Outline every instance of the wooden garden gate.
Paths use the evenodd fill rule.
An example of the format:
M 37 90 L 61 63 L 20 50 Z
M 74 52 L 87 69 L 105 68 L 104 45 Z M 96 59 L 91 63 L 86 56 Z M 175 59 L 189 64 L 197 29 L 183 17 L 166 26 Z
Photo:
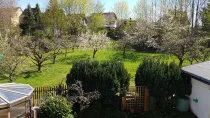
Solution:
M 122 98 L 123 108 L 122 106 L 123 111 L 135 112 L 139 113 L 140 112 L 148 111 L 148 99 L 149 95 L 147 87 L 143 86 L 130 86 L 128 92 L 125 97 Z

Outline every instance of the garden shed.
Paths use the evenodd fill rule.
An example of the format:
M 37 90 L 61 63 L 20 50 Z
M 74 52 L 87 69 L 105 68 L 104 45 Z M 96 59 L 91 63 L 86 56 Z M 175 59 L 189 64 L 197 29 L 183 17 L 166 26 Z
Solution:
M 31 100 L 33 92 L 34 89 L 29 85 L 27 84 L 8 83 L 7 83 L 3 84 L 0 84 L 0 118 L 13 118 L 25 116 L 30 110 L 31 108 Z
M 190 96 L 190 106 L 193 113 L 199 118 L 210 118 L 210 61 L 205 61 L 207 62 L 204 62 L 188 66 L 182 68 L 182 70 L 183 72 L 191 77 L 192 87 L 192 93 Z

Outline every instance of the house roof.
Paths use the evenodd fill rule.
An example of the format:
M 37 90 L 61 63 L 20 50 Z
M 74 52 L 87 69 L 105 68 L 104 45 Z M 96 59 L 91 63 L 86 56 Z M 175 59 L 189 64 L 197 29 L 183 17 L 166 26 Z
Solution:
M 107 21 L 107 22 L 111 22 L 117 20 L 117 17 L 115 13 L 113 12 L 106 12 L 104 13 L 93 13 L 88 17 L 93 17 L 91 16 L 102 14 Z
M 0 13 L 4 13 L 3 12 L 7 13 L 8 10 L 11 10 L 13 12 L 17 12 L 19 10 L 23 11 L 22 10 L 20 7 L 12 7 L 10 8 L 0 8 Z
M 210 61 L 208 61 L 200 63 L 187 66 L 182 68 L 182 71 L 187 74 L 194 78 L 195 79 L 196 79 L 202 82 L 210 85 Z
M 27 8 L 22 12 L 22 16 L 23 15 L 27 14 Z M 34 13 L 36 10 L 36 8 L 31 8 L 31 11 Z
M 117 20 L 117 17 L 115 13 L 113 12 L 107 12 L 102 14 L 104 15 L 104 16 L 107 21 L 110 22 L 114 20 Z
M 21 12 L 23 10 L 19 7 L 9 7 L 11 8 L 5 7 L 7 8 L 0 8 L 0 10 L 7 10 L 11 9 L 15 11 L 19 10 L 20 8 Z

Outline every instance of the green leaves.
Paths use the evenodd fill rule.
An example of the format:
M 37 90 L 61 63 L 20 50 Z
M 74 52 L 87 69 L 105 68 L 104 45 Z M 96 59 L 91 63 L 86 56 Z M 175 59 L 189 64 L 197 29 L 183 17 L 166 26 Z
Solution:
M 102 62 L 86 60 L 84 61 L 81 60 L 74 63 L 70 72 L 67 76 L 67 84 L 70 85 L 74 83 L 76 79 L 83 82 L 83 87 L 85 92 L 89 92 L 94 91 L 96 90 L 100 92 L 102 97 L 108 97 L 108 95 L 115 96 L 115 94 L 119 93 L 121 89 L 126 89 L 129 85 L 130 76 L 124 66 L 122 62 L 114 61 L 106 61 Z
M 169 64 L 165 62 L 161 62 L 160 60 L 148 59 L 144 59 L 142 64 L 140 64 L 138 68 L 136 73 L 135 82 L 136 86 L 146 86 L 148 87 L 150 91 L 150 95 L 157 98 L 167 98 L 171 96 L 176 93 L 177 87 L 176 87 L 177 82 L 181 79 L 181 70 L 179 66 L 178 66 L 173 62 L 169 63 Z
M 71 114 L 71 105 L 69 105 L 69 104 L 65 98 L 60 96 L 48 96 L 43 102 L 40 107 L 39 117 L 40 116 L 42 118 L 73 118 L 73 116 Z

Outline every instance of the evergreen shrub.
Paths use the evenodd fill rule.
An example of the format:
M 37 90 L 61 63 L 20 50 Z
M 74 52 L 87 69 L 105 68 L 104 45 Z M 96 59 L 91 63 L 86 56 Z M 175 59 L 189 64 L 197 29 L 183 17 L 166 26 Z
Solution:
M 67 85 L 71 85 L 72 84 L 77 80 L 82 81 L 83 86 L 83 90 L 86 92 L 91 92 L 96 90 L 100 92 L 101 94 L 101 98 L 103 99 L 112 100 L 114 99 L 117 93 L 121 93 L 122 91 L 126 91 L 129 85 L 130 77 L 130 76 L 125 68 L 123 63 L 118 61 L 101 61 L 103 62 L 88 60 L 82 60 L 75 62 L 72 67 L 69 74 L 67 74 L 67 79 L 66 81 Z
M 162 98 L 167 99 L 177 93 L 178 88 L 177 84 L 179 84 L 181 80 L 181 68 L 173 62 L 171 62 L 169 63 L 158 60 L 150 59 L 144 59 L 142 63 L 139 66 L 136 73 L 135 78 L 135 82 L 136 86 L 147 86 L 149 90 L 151 96 L 152 96 L 159 99 Z

